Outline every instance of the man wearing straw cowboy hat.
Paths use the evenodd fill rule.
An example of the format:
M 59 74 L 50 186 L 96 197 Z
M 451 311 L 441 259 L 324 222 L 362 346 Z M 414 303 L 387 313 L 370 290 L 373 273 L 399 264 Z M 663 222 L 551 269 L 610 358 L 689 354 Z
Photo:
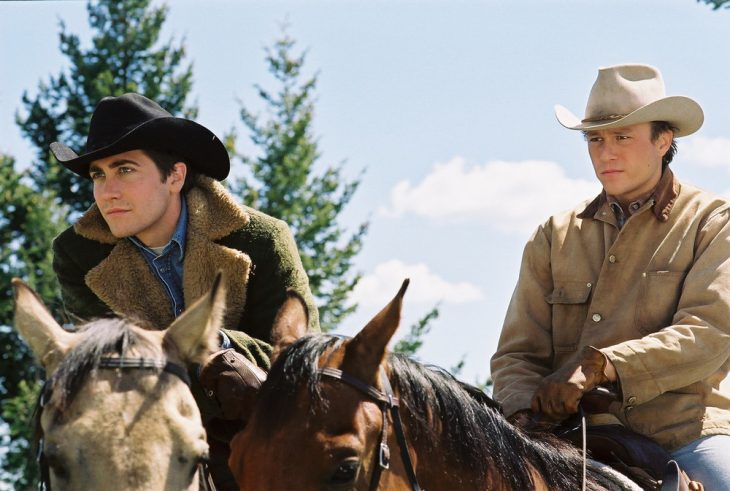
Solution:
M 245 419 L 242 401 L 249 399 L 264 377 L 259 367 L 269 367 L 271 329 L 276 313 L 292 289 L 307 303 L 310 330 L 318 330 L 317 310 L 295 244 L 286 224 L 251 208 L 239 205 L 218 181 L 225 179 L 230 167 L 228 154 L 222 142 L 208 129 L 192 121 L 175 117 L 147 97 L 131 93 L 116 97 L 106 97 L 99 102 L 92 115 L 85 153 L 80 155 L 59 142 L 51 144 L 51 151 L 64 167 L 92 181 L 95 204 L 53 242 L 54 269 L 58 277 L 66 310 L 75 317 L 86 319 L 113 314 L 139 318 L 153 328 L 165 328 L 188 305 L 209 290 L 219 269 L 226 275 L 227 297 L 221 343 L 222 350 L 206 363 L 199 377 L 205 391 L 196 382 L 193 387 L 209 437 L 212 475 L 219 489 L 237 489 L 227 466 L 227 443 Z
M 677 180 L 669 166 L 677 150 L 674 138 L 693 134 L 703 124 L 703 109 L 689 97 L 666 96 L 662 77 L 656 68 L 644 65 L 621 65 L 599 69 L 582 119 L 558 105 L 555 110 L 558 121 L 567 128 L 583 132 L 596 176 L 604 187 L 600 195 L 565 213 L 554 215 L 536 230 L 525 247 L 519 279 L 506 315 L 498 348 L 491 362 L 495 396 L 513 421 L 523 423 L 536 412 L 557 422 L 576 412 L 582 394 L 601 384 L 615 384 L 621 398 L 608 409 L 627 428 L 653 439 L 670 452 L 692 479 L 702 482 L 709 489 L 728 489 L 730 481 L 730 397 L 718 389 L 730 366 L 730 208 L 724 200 Z

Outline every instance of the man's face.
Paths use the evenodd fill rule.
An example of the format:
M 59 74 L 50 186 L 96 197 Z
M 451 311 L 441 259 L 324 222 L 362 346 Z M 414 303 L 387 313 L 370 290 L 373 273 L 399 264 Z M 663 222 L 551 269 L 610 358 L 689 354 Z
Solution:
M 180 194 L 186 171 L 185 163 L 175 163 L 173 172 L 164 180 L 162 174 L 150 157 L 141 150 L 132 150 L 104 158 L 91 163 L 89 173 L 92 180 L 95 201 L 114 236 L 119 238 L 135 236 L 148 246 L 155 247 L 164 245 L 170 240 L 176 226 L 180 211 Z
M 654 142 L 651 138 L 651 123 L 643 123 L 630 126 L 588 132 L 586 136 L 590 157 L 596 174 L 607 194 L 614 196 L 619 202 L 625 205 L 641 197 L 651 191 L 657 185 L 662 173 L 662 158 L 671 145 L 672 133 L 668 131 L 660 134 Z

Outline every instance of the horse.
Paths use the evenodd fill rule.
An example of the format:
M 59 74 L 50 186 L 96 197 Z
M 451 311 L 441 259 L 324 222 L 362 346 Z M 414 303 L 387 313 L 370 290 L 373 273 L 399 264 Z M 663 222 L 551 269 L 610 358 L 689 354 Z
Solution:
M 241 490 L 403 490 L 563 490 L 642 489 L 604 469 L 588 468 L 584 475 L 584 456 L 574 446 L 546 435 L 536 438 L 511 425 L 502 415 L 498 404 L 482 391 L 457 380 L 445 371 L 422 365 L 403 356 L 385 350 L 399 323 L 403 296 L 408 284 L 407 279 L 396 296 L 352 340 L 323 333 L 298 337 L 302 327 L 284 323 L 274 328 L 278 331 L 273 365 L 260 391 L 247 426 L 232 439 L 229 465 Z
M 198 407 L 190 390 L 187 366 L 203 361 L 216 344 L 225 304 L 225 287 L 218 275 L 211 290 L 191 306 L 164 331 L 145 330 L 130 320 L 112 318 L 93 321 L 72 332 L 63 329 L 54 319 L 32 289 L 18 279 L 13 280 L 15 299 L 15 326 L 45 369 L 48 376 L 39 403 L 41 472 L 45 487 L 55 491 L 88 489 L 123 490 L 198 490 L 203 480 L 200 470 L 208 457 L 208 446 Z

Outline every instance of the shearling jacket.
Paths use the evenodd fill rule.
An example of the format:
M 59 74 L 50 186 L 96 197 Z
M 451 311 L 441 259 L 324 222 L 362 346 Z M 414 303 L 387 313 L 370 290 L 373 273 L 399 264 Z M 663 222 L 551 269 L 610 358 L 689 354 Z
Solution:
M 689 185 L 680 184 L 667 168 L 653 196 L 619 228 L 604 194 L 572 211 L 554 216 L 538 228 L 525 247 L 519 279 L 507 312 L 497 352 L 492 359 L 494 394 L 507 415 L 530 407 L 531 399 L 542 378 L 573 360 L 587 344 L 598 348 L 615 364 L 623 400 L 613 404 L 611 411 L 626 427 L 650 437 L 672 451 L 700 437 L 712 434 L 730 434 L 730 397 L 718 390 L 730 367 L 730 207 L 725 201 Z
M 226 276 L 227 302 L 224 320 L 225 330 L 238 350 L 260 366 L 269 369 L 270 331 L 276 313 L 286 297 L 287 288 L 294 289 L 307 301 L 311 330 L 319 330 L 318 314 L 294 240 L 285 223 L 250 208 L 239 205 L 218 181 L 199 175 L 195 184 L 187 193 L 188 219 L 186 246 L 183 263 L 183 289 L 185 304 L 189 305 L 208 291 L 217 271 L 222 270 Z M 127 240 L 113 237 L 97 206 L 93 205 L 74 225 L 60 234 L 53 242 L 53 266 L 58 278 L 66 311 L 76 318 L 87 319 L 114 314 L 141 319 L 154 328 L 165 329 L 174 319 L 170 303 L 164 288 L 134 244 Z

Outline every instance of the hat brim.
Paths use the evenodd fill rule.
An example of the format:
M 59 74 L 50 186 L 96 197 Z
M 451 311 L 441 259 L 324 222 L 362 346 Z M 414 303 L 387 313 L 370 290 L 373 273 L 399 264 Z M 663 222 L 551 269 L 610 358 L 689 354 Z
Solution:
M 673 136 L 678 137 L 690 135 L 698 130 L 704 122 L 704 114 L 699 104 L 689 97 L 681 96 L 672 96 L 663 98 L 641 107 L 621 118 L 594 122 L 584 122 L 566 108 L 560 105 L 555 106 L 555 114 L 559 123 L 568 129 L 586 131 L 608 129 L 655 121 L 664 121 L 670 123 L 676 130 Z
M 73 172 L 85 178 L 89 178 L 89 166 L 93 161 L 127 151 L 138 149 L 149 149 L 166 152 L 178 156 L 195 171 L 219 180 L 226 179 L 230 169 L 230 161 L 228 153 L 224 145 L 210 130 L 191 120 L 173 117 L 161 117 L 143 123 L 110 144 L 79 156 L 70 148 L 58 142 L 51 143 L 50 148 L 59 163 Z

